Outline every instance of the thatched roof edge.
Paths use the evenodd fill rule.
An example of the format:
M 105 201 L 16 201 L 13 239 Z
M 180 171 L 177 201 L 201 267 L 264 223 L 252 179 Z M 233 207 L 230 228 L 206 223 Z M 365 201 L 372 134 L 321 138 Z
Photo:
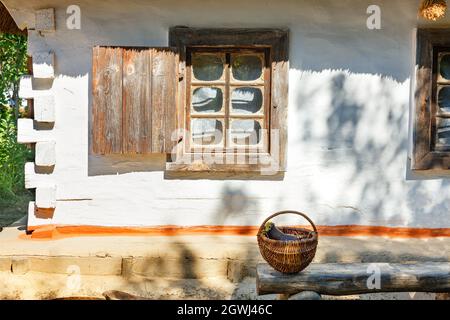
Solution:
M 6 7 L 5 7 L 1 1 L 0 2 L 0 33 L 24 34 L 26 34 L 26 30 L 20 30 Z

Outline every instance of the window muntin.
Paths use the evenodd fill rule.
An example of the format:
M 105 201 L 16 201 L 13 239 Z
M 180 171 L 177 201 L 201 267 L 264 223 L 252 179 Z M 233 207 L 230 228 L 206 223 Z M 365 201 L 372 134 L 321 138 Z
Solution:
M 238 153 L 269 152 L 268 137 L 267 132 L 270 128 L 270 75 L 269 50 L 264 48 L 188 48 L 187 52 L 188 98 L 188 110 L 186 126 L 190 135 L 188 142 L 188 148 L 192 153 L 212 148 L 216 151 L 231 153 Z

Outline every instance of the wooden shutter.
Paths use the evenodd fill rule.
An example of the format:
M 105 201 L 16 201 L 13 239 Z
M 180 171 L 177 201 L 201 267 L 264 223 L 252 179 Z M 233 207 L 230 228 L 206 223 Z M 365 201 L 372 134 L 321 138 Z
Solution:
M 171 141 L 172 132 L 176 129 L 178 73 L 178 65 L 179 57 L 175 49 L 169 48 L 115 48 L 95 47 L 93 56 L 93 153 L 98 154 L 131 154 L 170 153 L 175 142 Z

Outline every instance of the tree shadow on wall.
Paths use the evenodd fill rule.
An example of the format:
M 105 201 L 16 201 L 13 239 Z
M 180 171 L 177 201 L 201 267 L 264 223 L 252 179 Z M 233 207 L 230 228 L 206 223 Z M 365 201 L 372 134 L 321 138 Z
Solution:
M 443 221 L 449 221 L 449 206 L 444 194 L 448 194 L 450 186 L 447 180 L 433 181 L 439 184 L 438 194 L 434 195 L 429 187 L 429 181 L 410 181 L 404 176 L 408 169 L 408 140 L 409 101 L 403 98 L 409 88 L 406 83 L 401 84 L 392 79 L 373 75 L 353 74 L 347 71 L 326 70 L 319 73 L 304 72 L 300 84 L 308 82 L 308 86 L 298 94 L 295 113 L 299 131 L 296 136 L 301 137 L 298 148 L 312 145 L 317 154 L 305 155 L 305 159 L 297 159 L 302 161 L 309 157 L 317 157 L 317 165 L 324 169 L 325 173 L 317 176 L 316 181 L 323 185 L 332 186 L 339 203 L 330 203 L 321 205 L 314 214 L 320 224 L 371 224 L 375 223 L 383 225 L 441 227 Z M 322 194 L 313 191 L 318 188 L 306 188 L 306 196 L 308 203 L 319 204 L 324 202 Z M 346 172 L 337 180 L 332 176 L 334 172 Z M 321 109 L 314 114 L 316 108 Z

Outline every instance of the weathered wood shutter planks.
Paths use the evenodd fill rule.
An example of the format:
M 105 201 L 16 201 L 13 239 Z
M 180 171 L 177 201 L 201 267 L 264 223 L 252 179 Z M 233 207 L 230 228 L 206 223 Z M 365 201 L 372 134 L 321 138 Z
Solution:
M 93 57 L 93 153 L 98 154 L 130 154 L 171 153 L 173 144 L 171 140 L 172 132 L 176 130 L 178 71 L 178 55 L 175 49 L 169 48 L 113 48 L 95 47 Z
M 124 127 L 123 136 L 123 153 L 147 153 L 151 152 L 151 130 L 152 106 L 151 99 L 150 74 L 151 52 L 148 50 L 123 50 L 123 115 L 124 119 L 123 123 Z
M 122 152 L 122 57 L 122 53 L 120 49 L 95 47 L 93 57 L 93 151 L 97 154 L 113 154 Z
M 178 72 L 178 55 L 174 53 L 174 49 L 158 49 L 157 51 L 153 50 L 152 55 L 152 81 L 151 85 L 152 89 L 152 104 L 153 108 L 152 117 L 152 153 L 170 153 L 175 142 L 171 141 L 172 133 L 176 130 L 177 100 Z

